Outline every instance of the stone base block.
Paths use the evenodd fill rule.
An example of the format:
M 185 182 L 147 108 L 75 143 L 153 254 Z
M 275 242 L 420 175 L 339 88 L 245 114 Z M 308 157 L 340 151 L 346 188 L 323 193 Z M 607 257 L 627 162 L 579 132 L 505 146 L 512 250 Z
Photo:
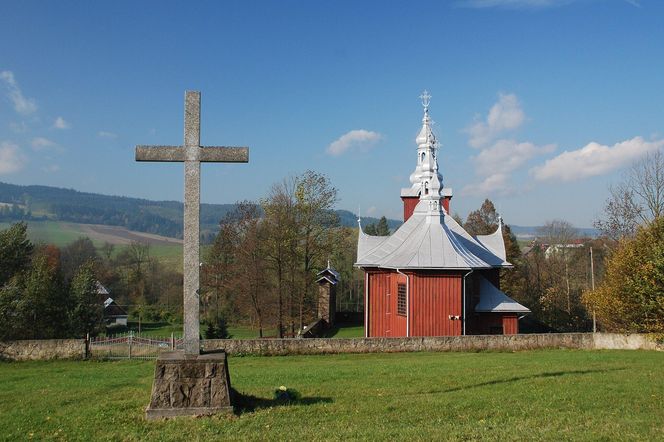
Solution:
M 157 360 L 150 404 L 145 411 L 147 420 L 180 416 L 201 416 L 232 412 L 231 386 L 226 355 L 224 351 L 192 356 L 186 355 L 182 352 L 166 352 L 161 354 Z

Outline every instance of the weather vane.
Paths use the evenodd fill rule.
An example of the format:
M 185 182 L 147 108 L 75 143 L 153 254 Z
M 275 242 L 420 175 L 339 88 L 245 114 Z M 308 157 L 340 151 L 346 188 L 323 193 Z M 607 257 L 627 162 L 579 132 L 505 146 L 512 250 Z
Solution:
M 420 97 L 422 101 L 422 104 L 425 110 L 428 110 L 429 105 L 431 97 L 427 90 L 424 90 L 424 91 Z

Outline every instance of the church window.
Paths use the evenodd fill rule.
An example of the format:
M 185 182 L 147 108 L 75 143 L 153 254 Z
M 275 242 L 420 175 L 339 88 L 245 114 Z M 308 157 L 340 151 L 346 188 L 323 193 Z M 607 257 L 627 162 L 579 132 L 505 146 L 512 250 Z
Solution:
M 424 151 L 421 155 L 421 162 L 424 162 L 425 158 L 425 154 Z
M 407 312 L 406 303 L 406 285 L 400 283 L 398 284 L 397 309 L 397 314 L 402 316 L 406 316 Z

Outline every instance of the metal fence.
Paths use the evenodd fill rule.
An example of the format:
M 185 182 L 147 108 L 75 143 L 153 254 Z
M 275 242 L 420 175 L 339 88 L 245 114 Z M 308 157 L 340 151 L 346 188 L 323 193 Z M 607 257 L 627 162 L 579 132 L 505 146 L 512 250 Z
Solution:
M 88 353 L 92 358 L 105 359 L 156 359 L 160 352 L 179 349 L 183 349 L 183 338 L 173 336 L 169 337 L 149 337 L 141 335 L 137 335 L 131 331 L 127 334 L 108 337 L 94 337 L 89 339 L 88 344 Z

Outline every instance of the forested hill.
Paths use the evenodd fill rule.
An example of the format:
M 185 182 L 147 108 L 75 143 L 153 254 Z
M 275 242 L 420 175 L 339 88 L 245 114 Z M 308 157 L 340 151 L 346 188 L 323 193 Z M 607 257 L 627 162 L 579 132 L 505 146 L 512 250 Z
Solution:
M 96 194 L 61 188 L 35 185 L 23 186 L 0 182 L 0 220 L 52 220 L 86 224 L 96 224 L 121 226 L 131 230 L 178 238 L 182 237 L 183 203 L 175 201 L 153 201 L 144 199 Z M 233 208 L 234 204 L 201 204 L 201 228 L 203 236 L 208 237 L 218 230 L 219 221 Z M 345 210 L 337 210 L 342 225 L 355 227 L 357 215 Z M 363 225 L 377 222 L 377 218 L 363 218 Z M 387 220 L 391 228 L 398 226 L 401 222 L 394 220 Z

